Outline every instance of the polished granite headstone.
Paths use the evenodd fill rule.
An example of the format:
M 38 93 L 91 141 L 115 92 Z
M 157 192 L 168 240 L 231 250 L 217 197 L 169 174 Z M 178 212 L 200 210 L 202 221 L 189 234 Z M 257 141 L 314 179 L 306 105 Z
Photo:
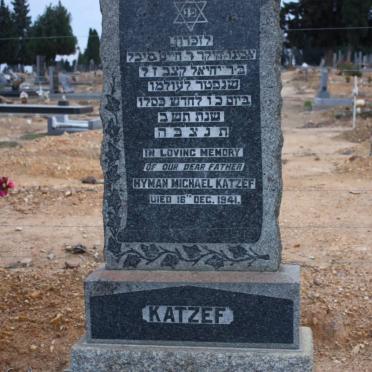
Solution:
M 45 84 L 47 83 L 46 74 L 46 61 L 45 56 L 37 55 L 36 58 L 36 75 L 34 83 L 37 84 Z
M 101 115 L 106 124 L 102 163 L 106 178 L 104 217 L 105 221 L 106 263 L 108 269 L 173 270 L 226 270 L 277 271 L 280 263 L 281 247 L 278 220 L 282 184 L 281 179 L 280 78 L 279 64 L 281 35 L 272 1 L 243 0 L 123 0 L 106 6 L 103 0 L 104 26 L 103 55 L 106 81 Z
M 329 99 L 330 97 L 330 95 L 328 89 L 329 72 L 327 67 L 323 67 L 321 70 L 321 76 L 320 87 L 319 91 L 317 95 L 317 98 L 322 99 Z
M 101 111 L 104 127 L 102 163 L 105 179 L 104 216 L 106 266 L 90 275 L 85 282 L 86 336 L 72 350 L 72 371 L 237 371 L 250 370 L 300 372 L 312 371 L 312 340 L 310 330 L 300 329 L 300 272 L 297 266 L 281 265 L 281 243 L 278 222 L 282 186 L 281 175 L 282 135 L 280 125 L 281 98 L 280 69 L 281 41 L 278 0 L 100 0 L 103 17 L 102 56 L 105 80 Z

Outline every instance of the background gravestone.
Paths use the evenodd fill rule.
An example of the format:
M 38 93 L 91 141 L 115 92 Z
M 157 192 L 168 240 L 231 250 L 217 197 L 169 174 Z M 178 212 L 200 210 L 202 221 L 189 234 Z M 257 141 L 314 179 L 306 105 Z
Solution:
M 58 72 L 54 66 L 50 66 L 49 69 L 49 86 L 50 94 L 59 93 L 59 81 Z
M 317 93 L 317 98 L 327 99 L 331 97 L 330 96 L 328 89 L 328 84 L 329 74 L 328 69 L 327 67 L 323 67 L 322 66 L 321 71 L 320 88 L 318 94 Z
M 45 75 L 46 75 L 46 61 L 45 56 L 37 55 L 36 58 L 36 73 L 35 84 L 45 84 L 48 82 Z
M 310 371 L 312 367 L 312 339 L 310 330 L 300 328 L 300 272 L 297 266 L 281 265 L 281 244 L 278 221 L 282 187 L 281 178 L 280 70 L 281 34 L 279 27 L 279 0 L 100 0 L 103 16 L 102 57 L 105 78 L 102 117 L 105 131 L 102 159 L 105 181 L 104 218 L 106 267 L 89 276 L 85 283 L 87 336 L 72 349 L 72 371 L 171 370 L 193 371 L 228 370 Z
M 61 84 L 63 93 L 74 93 L 74 89 L 71 84 L 71 80 L 69 75 L 62 73 L 60 73 L 58 77 L 59 83 Z

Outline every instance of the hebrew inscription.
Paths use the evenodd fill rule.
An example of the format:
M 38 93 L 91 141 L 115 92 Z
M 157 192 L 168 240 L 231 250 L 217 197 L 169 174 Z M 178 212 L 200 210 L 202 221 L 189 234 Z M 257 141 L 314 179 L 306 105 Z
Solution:
M 221 22 L 220 14 L 231 14 L 231 0 L 208 1 L 180 0 L 155 0 L 150 3 L 144 0 L 128 0 L 122 3 L 121 20 L 121 67 L 123 80 L 122 97 L 125 157 L 128 200 L 127 224 L 120 237 L 122 242 L 227 243 L 254 243 L 260 238 L 262 223 L 262 163 L 259 68 L 260 43 L 259 12 L 254 2 L 243 2 L 250 17 L 239 17 L 230 22 Z M 140 16 L 151 11 L 151 6 L 156 7 L 156 13 L 162 15 L 159 24 L 146 24 Z M 164 321 L 165 313 L 171 314 L 175 309 L 161 307 L 156 311 L 146 310 L 148 320 L 152 313 L 154 319 Z M 216 321 L 212 310 L 210 318 Z

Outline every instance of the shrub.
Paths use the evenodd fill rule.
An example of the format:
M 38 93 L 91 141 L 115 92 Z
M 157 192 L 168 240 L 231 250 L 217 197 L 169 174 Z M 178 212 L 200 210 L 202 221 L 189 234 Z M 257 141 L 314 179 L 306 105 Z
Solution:
M 351 77 L 353 76 L 362 77 L 362 72 L 357 65 L 355 65 L 351 63 L 342 63 L 338 65 L 338 68 L 345 77 Z
M 307 111 L 312 111 L 313 107 L 313 105 L 311 101 L 305 101 L 304 104 L 304 109 Z

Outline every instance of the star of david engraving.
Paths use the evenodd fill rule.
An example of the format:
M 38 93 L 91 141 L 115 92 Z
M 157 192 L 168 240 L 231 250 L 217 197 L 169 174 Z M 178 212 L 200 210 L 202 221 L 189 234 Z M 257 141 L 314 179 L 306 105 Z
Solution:
M 174 4 L 176 8 L 178 13 L 176 18 L 173 24 L 185 24 L 189 31 L 192 32 L 196 24 L 208 23 L 207 19 L 203 12 L 207 4 L 207 1 L 189 0 L 184 1 L 175 1 Z

